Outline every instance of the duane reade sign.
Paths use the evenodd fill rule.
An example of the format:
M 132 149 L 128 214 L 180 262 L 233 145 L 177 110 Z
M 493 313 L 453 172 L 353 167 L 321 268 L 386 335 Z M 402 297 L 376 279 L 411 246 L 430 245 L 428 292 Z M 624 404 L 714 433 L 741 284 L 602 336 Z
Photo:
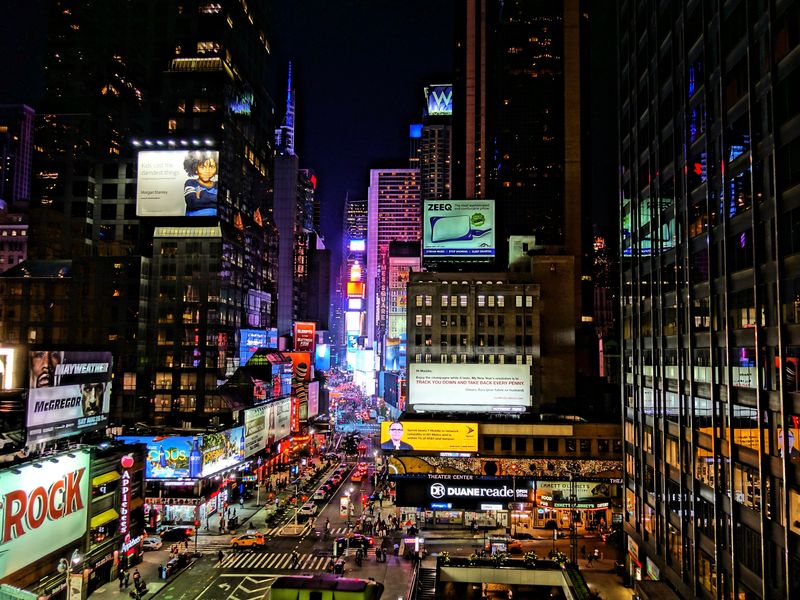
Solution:
M 409 402 L 416 412 L 525 412 L 531 405 L 531 384 L 530 365 L 468 364 L 438 364 L 414 363 L 409 366 Z
M 477 509 L 487 502 L 499 505 L 506 509 L 511 502 L 529 502 L 530 479 L 525 477 L 512 478 L 448 474 L 430 474 L 423 476 L 417 475 L 393 476 L 396 485 L 398 506 L 412 506 L 430 508 L 447 504 L 450 508 L 463 509 Z
M 50 459 L 16 466 L 14 470 L 7 469 L 0 473 L 0 580 L 23 568 L 30 567 L 35 561 L 84 536 L 86 532 L 88 506 L 91 501 L 89 494 L 89 470 L 90 458 L 88 452 L 77 450 L 69 454 L 58 455 Z

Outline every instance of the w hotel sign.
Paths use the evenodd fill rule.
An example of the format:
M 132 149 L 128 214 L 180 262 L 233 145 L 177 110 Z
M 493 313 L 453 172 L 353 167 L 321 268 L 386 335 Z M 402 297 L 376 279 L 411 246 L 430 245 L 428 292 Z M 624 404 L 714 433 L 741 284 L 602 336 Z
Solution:
M 427 104 L 427 111 L 429 116 L 447 116 L 452 115 L 452 84 L 436 84 L 425 87 L 425 93 Z

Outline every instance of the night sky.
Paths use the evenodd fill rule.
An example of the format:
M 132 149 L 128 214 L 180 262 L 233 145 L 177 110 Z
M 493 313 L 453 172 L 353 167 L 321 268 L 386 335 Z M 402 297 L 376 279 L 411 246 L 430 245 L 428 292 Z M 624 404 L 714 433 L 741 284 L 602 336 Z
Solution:
M 420 121 L 425 83 L 452 81 L 453 3 L 459 0 L 274 0 L 275 19 L 272 33 L 273 67 L 268 87 L 273 90 L 278 123 L 284 114 L 287 62 L 293 61 L 293 83 L 296 90 L 296 149 L 302 167 L 314 169 L 318 177 L 318 193 L 323 206 L 322 232 L 337 261 L 340 244 L 343 201 L 347 192 L 358 198 L 366 198 L 370 166 L 407 166 L 409 123 Z M 591 132 L 590 145 L 594 155 L 589 168 L 594 222 L 607 232 L 617 220 L 607 208 L 616 205 L 616 156 L 615 97 L 607 91 L 616 89 L 614 41 L 615 19 L 614 10 L 597 10 L 592 18 L 590 46 L 590 88 L 604 91 L 589 102 L 590 119 L 583 121 Z M 46 34 L 44 17 L 47 0 L 0 0 L 3 17 L 0 23 L 0 103 L 29 102 L 35 109 L 43 93 L 41 65 Z

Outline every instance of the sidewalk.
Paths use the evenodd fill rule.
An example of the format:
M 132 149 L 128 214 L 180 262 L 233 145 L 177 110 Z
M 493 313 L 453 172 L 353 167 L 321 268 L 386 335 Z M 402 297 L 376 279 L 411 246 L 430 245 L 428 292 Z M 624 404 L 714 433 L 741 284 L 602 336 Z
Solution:
M 129 597 L 129 593 L 134 589 L 132 576 L 134 569 L 138 569 L 142 578 L 146 583 L 148 592 L 143 598 L 151 598 L 166 585 L 182 574 L 183 570 L 173 575 L 166 580 L 160 580 L 158 576 L 159 567 L 165 564 L 169 557 L 169 549 L 172 544 L 165 541 L 162 550 L 145 552 L 141 563 L 129 569 L 131 575 L 130 584 L 127 589 L 121 590 L 117 579 L 102 585 L 89 596 L 94 600 L 120 600 Z M 222 538 L 230 538 L 249 529 L 265 528 L 265 522 L 275 510 L 274 499 L 270 502 L 267 493 L 261 492 L 261 505 L 256 505 L 256 496 L 246 501 L 243 508 L 235 504 L 239 524 L 235 532 L 229 531 L 222 533 L 212 524 L 208 530 L 202 525 L 198 530 L 197 541 L 198 548 L 202 551 L 203 540 L 210 540 Z M 276 494 L 280 501 L 294 495 L 294 486 L 289 486 Z M 196 539 L 192 538 L 189 541 L 189 552 L 194 553 Z M 212 560 L 217 560 L 215 555 Z M 212 519 L 218 522 L 217 518 Z

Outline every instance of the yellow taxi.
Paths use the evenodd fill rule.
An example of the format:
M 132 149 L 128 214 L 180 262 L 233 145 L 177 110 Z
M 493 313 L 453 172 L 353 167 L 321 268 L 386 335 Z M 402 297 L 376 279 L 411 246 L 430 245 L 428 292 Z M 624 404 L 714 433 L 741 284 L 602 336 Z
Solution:
M 245 533 L 232 538 L 231 543 L 231 548 L 258 547 L 264 547 L 266 539 L 262 533 Z

